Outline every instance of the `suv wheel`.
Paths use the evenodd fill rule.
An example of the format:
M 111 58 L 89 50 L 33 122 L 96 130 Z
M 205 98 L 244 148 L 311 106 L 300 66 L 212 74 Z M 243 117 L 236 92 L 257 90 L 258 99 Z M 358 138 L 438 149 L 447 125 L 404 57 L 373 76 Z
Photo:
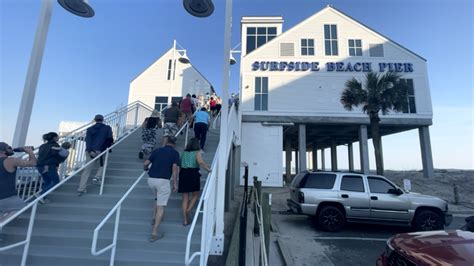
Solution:
M 319 224 L 324 230 L 332 232 L 340 231 L 344 226 L 345 222 L 345 217 L 343 213 L 337 207 L 331 206 L 324 206 L 320 211 L 318 216 L 317 219 Z
M 414 223 L 414 228 L 418 231 L 423 231 L 440 230 L 444 229 L 443 220 L 441 216 L 437 213 L 433 211 L 429 210 L 422 210 L 415 216 Z

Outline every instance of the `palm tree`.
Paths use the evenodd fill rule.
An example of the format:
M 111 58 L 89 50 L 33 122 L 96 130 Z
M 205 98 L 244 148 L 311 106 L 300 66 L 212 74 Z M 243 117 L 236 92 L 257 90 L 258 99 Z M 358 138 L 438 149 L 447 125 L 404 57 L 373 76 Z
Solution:
M 393 72 L 388 72 L 384 74 L 377 74 L 369 71 L 366 75 L 364 84 L 353 77 L 345 83 L 345 87 L 340 100 L 346 110 L 352 111 L 354 107 L 361 106 L 364 113 L 368 114 L 370 121 L 371 131 L 375 153 L 377 174 L 383 176 L 383 162 L 381 150 L 381 139 L 379 131 L 379 121 L 380 123 L 379 112 L 384 115 L 391 111 L 401 112 L 407 104 L 407 96 L 408 88 L 405 82 L 400 81 L 401 75 Z

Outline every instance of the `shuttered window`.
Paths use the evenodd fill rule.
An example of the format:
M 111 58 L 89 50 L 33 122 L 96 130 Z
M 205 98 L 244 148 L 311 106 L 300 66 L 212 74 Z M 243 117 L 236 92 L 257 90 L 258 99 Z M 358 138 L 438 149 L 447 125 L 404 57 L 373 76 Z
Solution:
M 369 44 L 369 53 L 371 57 L 383 57 L 384 55 L 384 51 L 383 44 Z
M 280 56 L 294 56 L 294 43 L 280 43 Z

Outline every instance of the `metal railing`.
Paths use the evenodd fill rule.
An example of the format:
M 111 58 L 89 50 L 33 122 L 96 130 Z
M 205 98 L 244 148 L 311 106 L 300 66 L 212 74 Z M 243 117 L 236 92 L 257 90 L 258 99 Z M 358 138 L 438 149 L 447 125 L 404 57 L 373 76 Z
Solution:
M 104 116 L 104 124 L 109 125 L 112 129 L 114 140 L 120 140 L 129 130 L 138 126 L 138 121 L 141 121 L 151 113 L 152 109 L 139 101 L 130 104 Z M 70 142 L 71 146 L 69 155 L 65 162 L 60 165 L 59 170 L 60 181 L 69 175 L 74 171 L 82 167 L 86 161 L 86 146 L 85 139 L 87 129 L 96 123 L 92 121 L 84 125 L 63 136 L 59 139 L 58 143 Z M 42 180 L 41 176 L 35 167 L 21 167 L 17 169 L 16 183 L 18 196 L 25 201 L 28 201 L 40 193 Z M 23 154 L 18 156 L 26 159 L 28 155 Z M 38 146 L 33 152 L 38 155 Z M 105 158 L 108 159 L 108 153 Z
M 26 236 L 26 239 L 0 248 L 0 252 L 24 245 L 21 263 L 22 266 L 26 265 L 26 261 L 28 254 L 31 240 L 38 202 L 75 176 L 85 168 L 99 160 L 104 154 L 108 154 L 110 150 L 114 148 L 129 136 L 139 129 L 138 124 L 138 119 L 142 119 L 142 115 L 149 116 L 152 110 L 152 109 L 140 102 L 134 102 L 128 106 L 120 109 L 113 113 L 120 113 L 127 116 L 127 118 L 114 116 L 109 114 L 108 121 L 126 121 L 130 114 L 134 118 L 128 121 L 132 122 L 130 129 L 126 130 L 122 129 L 115 129 L 114 133 L 117 138 L 116 142 L 92 160 L 84 164 L 85 158 L 85 145 L 84 141 L 85 137 L 85 131 L 92 123 L 88 126 L 86 125 L 77 130 L 74 131 L 63 139 L 70 139 L 75 137 L 75 140 L 82 138 L 76 148 L 80 147 L 77 152 L 76 156 L 71 156 L 69 163 L 65 171 L 66 175 L 63 175 L 63 179 L 51 189 L 41 195 L 36 195 L 36 198 L 28 204 L 22 209 L 18 211 L 0 223 L 0 231 L 8 224 L 22 214 L 31 208 L 32 209 Z M 118 125 L 127 128 L 129 124 L 127 122 Z M 129 112 L 129 110 L 134 110 L 134 112 Z M 127 110 L 125 111 L 120 112 L 120 110 Z M 83 162 L 80 158 L 84 158 Z M 84 134 L 80 133 L 84 131 Z
M 259 196 L 256 190 L 254 190 L 254 194 L 253 192 L 255 203 L 255 216 L 257 221 L 259 233 L 260 243 L 260 265 L 264 266 L 268 266 L 268 258 L 265 241 L 264 225 L 263 220 L 263 214 L 262 207 Z
M 217 200 L 224 200 L 222 199 L 217 199 L 217 171 L 219 163 L 224 163 L 226 166 L 229 157 L 231 148 L 234 140 L 234 137 L 239 136 L 239 128 L 240 124 L 238 120 L 238 116 L 234 106 L 233 105 L 230 111 L 227 125 L 228 129 L 228 136 L 220 136 L 220 139 L 216 154 L 211 165 L 211 172 L 208 176 L 193 219 L 187 238 L 185 258 L 185 265 L 190 265 L 197 256 L 200 256 L 200 265 L 207 265 L 208 256 L 209 256 L 216 223 L 216 218 L 215 213 Z M 202 224 L 200 250 L 190 254 L 191 242 L 198 218 L 201 213 L 203 215 Z M 226 161 L 220 162 L 218 154 L 220 149 L 226 149 Z M 223 147 L 222 142 L 222 138 L 226 138 L 227 147 Z M 218 173 L 222 177 L 226 173 Z
M 98 256 L 111 249 L 110 266 L 113 266 L 115 261 L 115 254 L 117 245 L 118 229 L 119 224 L 120 220 L 121 210 L 122 203 L 126 200 L 130 193 L 134 190 L 137 185 L 143 178 L 147 172 L 145 170 L 137 179 L 127 191 L 116 204 L 109 212 L 94 230 L 91 249 L 91 254 L 94 256 Z M 97 244 L 98 238 L 100 231 L 107 221 L 111 218 L 115 212 L 115 218 L 113 239 L 111 244 L 97 251 Z M 186 146 L 189 128 L 189 123 L 187 120 L 185 123 L 174 136 L 178 137 L 183 130 L 186 130 L 186 135 L 185 144 Z

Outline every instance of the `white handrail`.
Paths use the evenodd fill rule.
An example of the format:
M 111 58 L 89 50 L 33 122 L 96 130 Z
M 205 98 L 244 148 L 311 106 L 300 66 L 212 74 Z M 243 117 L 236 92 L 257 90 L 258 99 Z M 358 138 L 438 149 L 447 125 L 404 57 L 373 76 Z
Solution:
M 120 220 L 120 216 L 121 206 L 123 202 L 133 190 L 145 175 L 148 172 L 144 171 L 137 179 L 134 183 L 121 198 L 109 212 L 94 230 L 91 249 L 91 254 L 94 256 L 98 256 L 111 249 L 112 249 L 111 254 L 110 262 L 110 266 L 114 266 L 116 247 L 117 245 L 118 227 Z M 98 251 L 97 250 L 97 245 L 98 237 L 100 230 L 107 221 L 115 212 L 117 212 L 114 227 L 114 234 L 113 239 L 111 244 Z M 188 127 L 188 120 L 185 123 L 175 135 L 177 138 L 183 130 Z
M 214 212 L 215 206 L 215 200 L 211 202 L 213 198 L 210 197 L 216 197 L 216 187 L 215 187 L 217 175 L 217 167 L 219 163 L 225 163 L 226 165 L 230 154 L 230 150 L 232 146 L 232 139 L 234 135 L 234 131 L 238 130 L 238 121 L 235 121 L 238 117 L 236 113 L 235 106 L 233 105 L 229 113 L 229 118 L 227 122 L 228 129 L 228 136 L 219 136 L 222 138 L 227 137 L 226 158 L 226 162 L 220 162 L 217 155 L 215 156 L 211 165 L 211 172 L 208 176 L 201 196 L 197 206 L 197 210 L 195 214 L 187 236 L 186 250 L 185 255 L 185 265 L 190 265 L 196 256 L 200 256 L 200 265 L 206 265 L 212 238 L 212 230 L 216 222 Z M 197 251 L 190 255 L 190 248 L 192 236 L 200 213 L 203 213 L 203 222 L 201 236 L 201 246 L 200 251 Z M 220 141 L 216 152 L 216 155 L 222 147 L 222 141 Z M 226 173 L 219 173 L 222 177 Z M 237 125 L 231 123 L 233 122 L 237 122 Z M 213 204 L 214 206 L 209 206 L 209 204 Z
M 123 141 L 129 136 L 139 129 L 139 127 L 136 127 L 128 131 L 124 132 L 120 139 L 111 146 L 90 161 L 88 162 L 78 169 L 74 170 L 72 173 L 46 192 L 35 199 L 28 204 L 23 208 L 12 215 L 0 223 L 0 232 L 3 227 L 31 208 L 32 208 L 30 219 L 27 232 L 26 239 L 0 248 L 0 252 L 4 251 L 23 245 L 25 246 L 23 252 L 21 265 L 24 266 L 26 265 L 26 260 L 28 255 L 32 232 L 35 219 L 36 215 L 37 205 L 39 201 L 40 201 L 54 191 L 63 184 L 68 181 L 73 177 L 80 172 L 86 167 L 92 164 L 102 156 L 107 153 L 113 148 L 114 148 Z M 149 111 L 151 109 L 144 105 L 140 107 L 144 107 Z M 141 106 L 138 102 L 135 106 Z

